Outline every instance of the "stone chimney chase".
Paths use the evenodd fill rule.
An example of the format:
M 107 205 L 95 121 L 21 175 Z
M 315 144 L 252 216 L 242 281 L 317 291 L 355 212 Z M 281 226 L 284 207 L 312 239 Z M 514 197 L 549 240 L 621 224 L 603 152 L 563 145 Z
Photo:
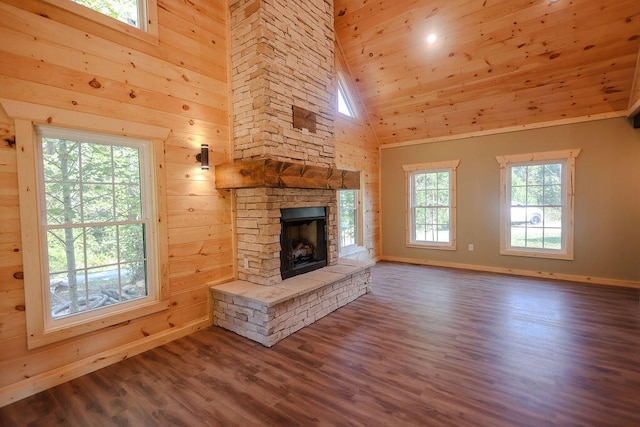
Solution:
M 231 2 L 231 36 L 233 110 L 234 160 L 239 161 L 268 158 L 330 168 L 335 168 L 335 152 L 333 144 L 335 115 L 334 100 L 334 44 L 333 1 L 319 0 L 239 0 Z M 308 128 L 298 129 L 293 126 L 294 108 L 306 110 L 312 114 L 311 120 L 315 119 L 315 133 Z
M 275 285 L 282 282 L 280 271 L 280 208 L 323 206 L 327 208 L 327 260 L 329 265 L 336 264 L 338 257 L 337 201 L 336 188 L 359 188 L 358 172 L 336 170 L 334 145 L 335 93 L 333 0 L 231 0 L 230 5 L 234 156 L 234 164 L 216 166 L 216 187 L 221 188 L 236 188 L 236 228 L 238 239 L 238 279 L 262 285 Z

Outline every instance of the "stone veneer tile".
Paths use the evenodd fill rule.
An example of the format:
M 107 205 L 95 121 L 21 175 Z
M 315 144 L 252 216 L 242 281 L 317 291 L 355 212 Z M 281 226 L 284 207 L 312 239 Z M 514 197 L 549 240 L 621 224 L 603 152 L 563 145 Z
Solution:
M 237 280 L 237 281 L 230 282 L 212 287 L 211 286 L 211 290 L 215 292 L 226 293 L 238 295 L 251 290 L 260 285 L 257 285 L 249 282 Z
M 324 282 L 326 284 L 337 282 L 344 279 L 346 276 L 345 274 L 332 272 L 328 271 L 328 267 L 324 267 L 326 268 L 319 269 L 305 274 L 304 276 L 312 280 Z
M 285 280 L 281 283 L 276 286 L 284 288 L 297 292 L 298 295 L 315 290 L 326 285 L 326 281 L 312 279 L 306 275 L 296 276 Z
M 376 263 L 370 261 L 366 261 L 355 259 L 344 258 L 340 258 L 337 264 L 339 265 L 352 266 L 356 267 L 361 268 L 366 265 L 371 266 L 372 266 Z
M 310 324 L 363 295 L 369 292 L 370 270 L 372 262 L 340 260 L 340 265 L 356 268 L 351 275 L 327 271 L 328 267 L 289 279 L 276 286 L 263 286 L 241 281 L 237 281 L 222 285 L 212 287 L 214 324 L 234 332 L 269 347 L 300 329 Z M 308 279 L 313 276 L 322 280 Z M 338 268 L 341 272 L 347 269 Z
M 327 228 L 327 260 L 329 265 L 335 264 L 338 258 L 338 229 L 336 216 L 337 206 L 336 191 L 321 189 L 273 188 L 252 188 L 250 189 L 237 189 L 236 194 L 237 207 L 236 214 L 238 220 L 254 221 L 259 224 L 257 228 L 238 227 L 237 231 L 238 235 L 238 275 L 240 280 L 271 286 L 279 284 L 282 280 L 280 274 L 280 217 L 282 208 L 323 206 L 328 209 Z M 248 209 L 249 203 L 242 203 L 246 200 L 251 200 L 259 196 L 263 196 L 270 201 L 268 209 Z M 260 223 L 264 220 L 265 224 Z
M 333 91 L 326 89 L 334 87 L 335 71 L 335 37 L 333 13 L 333 2 L 312 2 L 301 0 L 289 0 L 285 2 L 233 0 L 229 2 L 231 32 L 230 43 L 231 64 L 234 71 L 231 81 L 233 92 L 233 113 L 234 159 L 269 158 L 292 160 L 301 163 L 331 166 L 335 164 L 334 130 L 335 112 Z M 316 113 L 316 132 L 304 132 L 293 127 L 292 109 L 293 104 Z
M 346 274 L 348 275 L 353 274 L 358 271 L 361 270 L 361 267 L 353 265 L 348 265 L 341 262 L 342 263 L 330 266 L 329 266 L 325 268 L 325 271 L 333 273 Z
M 296 292 L 279 286 L 262 286 L 258 285 L 253 289 L 240 295 L 244 298 L 260 302 L 268 306 L 272 306 L 292 298 L 296 296 Z

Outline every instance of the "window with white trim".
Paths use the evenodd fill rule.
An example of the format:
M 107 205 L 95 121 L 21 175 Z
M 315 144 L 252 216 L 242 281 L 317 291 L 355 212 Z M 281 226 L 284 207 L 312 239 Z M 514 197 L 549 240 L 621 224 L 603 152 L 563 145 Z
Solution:
M 359 227 L 358 190 L 351 189 L 349 190 L 342 190 L 338 191 L 339 240 L 339 247 L 341 252 L 349 248 L 358 246 L 359 240 Z
M 153 206 L 148 196 L 151 192 L 149 141 L 46 127 L 37 127 L 36 153 L 39 176 L 37 191 L 41 208 L 40 224 L 44 255 L 42 270 L 48 285 L 44 287 L 45 303 L 47 308 L 46 323 L 54 327 L 88 316 L 95 312 L 119 306 L 136 305 L 138 301 L 155 297 L 155 288 L 148 284 L 158 282 L 154 272 L 156 248 L 155 241 L 151 236 L 154 232 Z
M 573 222 L 575 159 L 581 151 L 577 149 L 516 155 L 497 156 L 501 172 L 501 254 L 512 255 L 565 259 L 573 259 Z
M 352 118 L 356 116 L 355 111 L 353 107 L 344 82 L 341 76 L 339 74 L 338 81 L 337 89 L 338 112 L 344 115 Z
M 456 250 L 456 172 L 460 160 L 449 161 L 410 165 L 402 166 L 405 172 L 407 185 L 407 246 L 452 250 Z
M 32 349 L 168 309 L 168 257 L 165 200 L 163 180 L 164 160 L 163 143 L 170 129 L 115 119 L 103 119 L 93 115 L 2 98 L 1 103 L 8 116 L 14 118 L 17 149 L 17 158 L 28 349 Z M 91 125 L 95 132 L 73 130 L 77 123 Z M 41 116 L 51 124 L 42 124 Z
M 157 45 L 158 28 L 157 13 L 157 0 L 42 0 L 60 8 L 92 21 L 128 34 L 135 37 Z

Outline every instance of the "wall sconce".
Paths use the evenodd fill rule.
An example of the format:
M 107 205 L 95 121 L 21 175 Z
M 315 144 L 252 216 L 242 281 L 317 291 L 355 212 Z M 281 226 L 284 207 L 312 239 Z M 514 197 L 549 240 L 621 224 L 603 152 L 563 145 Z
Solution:
M 202 144 L 201 147 L 201 152 L 196 155 L 196 160 L 201 163 L 201 169 L 204 170 L 209 170 L 209 155 L 208 157 L 209 151 L 208 152 L 209 146 L 210 145 L 206 144 Z

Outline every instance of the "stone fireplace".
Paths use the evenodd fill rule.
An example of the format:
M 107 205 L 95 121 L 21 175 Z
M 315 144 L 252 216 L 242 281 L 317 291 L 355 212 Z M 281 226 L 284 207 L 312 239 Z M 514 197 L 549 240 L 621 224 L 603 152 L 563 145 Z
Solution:
M 323 206 L 326 210 L 327 266 L 338 261 L 336 189 L 359 188 L 359 173 L 337 169 L 334 150 L 335 86 L 333 0 L 231 0 L 230 6 L 233 108 L 234 163 L 215 166 L 216 188 L 235 188 L 236 204 L 237 260 L 238 279 L 262 285 L 276 285 L 282 281 L 280 253 L 281 209 Z
M 213 287 L 214 323 L 269 346 L 368 291 L 369 264 L 358 261 L 339 261 L 338 254 L 337 189 L 359 189 L 359 172 L 336 169 L 334 144 L 335 92 L 333 0 L 230 0 L 233 107 L 234 163 L 215 166 L 216 188 L 234 189 L 236 222 L 238 281 Z M 324 260 L 313 260 L 314 272 L 304 266 L 293 271 L 281 271 L 292 248 L 288 242 L 283 248 L 281 232 L 287 228 L 289 209 L 323 209 L 322 227 Z M 297 238 L 302 250 L 305 245 L 318 246 L 317 229 L 315 243 L 308 237 Z
M 335 264 L 338 258 L 337 221 L 336 217 L 337 203 L 335 190 L 284 188 L 252 188 L 248 189 L 236 189 L 236 207 L 238 279 L 262 285 L 275 285 L 282 282 L 281 267 L 281 253 L 282 209 L 322 207 L 326 210 L 325 230 L 326 234 L 326 265 Z

